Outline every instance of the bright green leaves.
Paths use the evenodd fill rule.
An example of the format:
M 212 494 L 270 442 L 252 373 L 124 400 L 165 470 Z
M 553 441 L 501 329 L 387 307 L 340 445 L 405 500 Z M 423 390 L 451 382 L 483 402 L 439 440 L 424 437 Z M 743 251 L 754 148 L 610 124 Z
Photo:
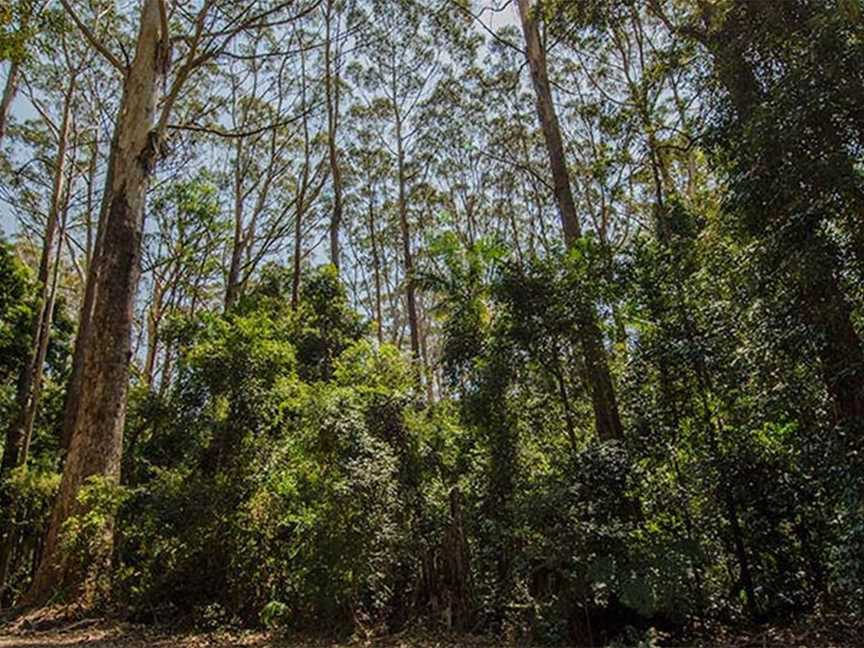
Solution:
M 27 267 L 17 256 L 12 246 L 0 239 L 0 381 L 4 382 L 14 375 L 24 358 L 28 348 L 32 313 L 33 279 Z
M 336 384 L 346 387 L 353 387 L 362 395 L 376 396 L 385 398 L 404 399 L 410 397 L 416 388 L 415 374 L 410 365 L 405 362 L 404 355 L 394 346 L 386 344 L 379 347 L 366 340 L 361 340 L 346 349 L 335 361 L 333 375 L 333 379 Z
M 183 327 L 179 377 L 159 407 L 142 410 L 143 420 L 129 422 L 148 431 L 132 451 L 133 496 L 124 509 L 127 537 L 123 571 L 136 607 L 166 599 L 206 621 L 215 606 L 273 625 L 348 624 L 357 606 L 376 619 L 393 600 L 398 562 L 408 560 L 405 520 L 408 515 L 404 476 L 420 438 L 406 427 L 402 411 L 414 402 L 414 370 L 403 354 L 390 345 L 379 347 L 361 338 L 366 324 L 348 305 L 347 296 L 332 268 L 321 269 L 304 278 L 301 303 L 295 310 L 290 303 L 290 274 L 271 266 L 234 308 L 224 315 L 207 314 Z M 243 600 L 241 611 L 232 601 Z
M 334 359 L 367 331 L 367 325 L 349 305 L 345 287 L 340 283 L 335 268 L 326 266 L 307 277 L 302 286 L 298 334 L 295 342 L 301 369 L 301 375 L 310 380 L 331 378 Z

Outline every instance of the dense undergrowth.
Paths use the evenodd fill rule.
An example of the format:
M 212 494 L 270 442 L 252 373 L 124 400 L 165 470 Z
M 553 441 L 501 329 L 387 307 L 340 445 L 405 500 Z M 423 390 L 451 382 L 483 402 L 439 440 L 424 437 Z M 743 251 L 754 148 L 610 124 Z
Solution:
M 161 391 L 137 388 L 130 399 L 121 487 L 93 479 L 82 493 L 90 511 L 67 526 L 68 549 L 86 554 L 98 541 L 101 518 L 119 510 L 114 572 L 103 574 L 112 609 L 135 620 L 351 633 L 380 633 L 420 625 L 559 643 L 637 640 L 653 630 L 673 636 L 699 626 L 785 618 L 828 602 L 851 611 L 861 601 L 860 522 L 853 496 L 857 476 L 842 466 L 841 440 L 823 432 L 817 415 L 808 428 L 790 409 L 803 404 L 767 389 L 738 391 L 734 381 L 759 381 L 766 373 L 748 365 L 759 349 L 743 354 L 730 313 L 722 308 L 689 309 L 698 319 L 685 327 L 678 319 L 640 331 L 637 351 L 621 376 L 627 443 L 599 443 L 580 432 L 591 413 L 561 397 L 560 375 L 550 364 L 568 346 L 567 305 L 580 287 L 580 263 L 513 268 L 490 246 L 467 251 L 441 243 L 441 268 L 431 282 L 457 276 L 472 289 L 448 295 L 440 304 L 453 397 L 427 403 L 413 365 L 393 346 L 373 342 L 330 269 L 306 277 L 301 308 L 289 307 L 286 272 L 274 267 L 230 312 L 177 321 L 172 328 L 179 350 L 175 379 Z M 12 482 L 26 500 L 26 524 L 35 532 L 44 524 L 56 483 L 51 435 L 45 433 L 36 440 L 39 463 Z M 692 374 L 693 352 L 726 387 L 706 393 Z M 659 262 L 641 247 L 622 271 L 636 277 Z M 784 386 L 818 412 L 818 394 L 807 393 L 808 375 L 802 371 L 800 381 Z M 744 557 L 757 599 L 750 602 L 740 572 Z M 626 303 L 637 310 L 649 299 L 637 290 Z M 700 289 L 696 274 L 681 298 Z M 26 584 L 26 564 L 15 582 Z

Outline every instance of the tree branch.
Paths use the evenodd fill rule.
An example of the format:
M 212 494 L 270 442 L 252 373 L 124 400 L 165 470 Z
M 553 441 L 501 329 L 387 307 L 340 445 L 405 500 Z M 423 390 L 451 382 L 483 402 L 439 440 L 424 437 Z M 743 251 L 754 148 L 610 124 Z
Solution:
M 243 131 L 231 131 L 222 129 L 217 127 L 199 126 L 191 124 L 168 124 L 166 129 L 205 133 L 228 139 L 244 138 L 253 136 L 269 130 L 282 127 L 298 121 L 311 113 L 313 109 L 321 105 L 320 101 L 318 104 L 312 106 L 306 111 L 300 114 L 279 122 L 269 123 L 256 128 Z
M 125 76 L 127 74 L 128 68 L 109 50 L 101 43 L 87 26 L 82 21 L 71 6 L 68 0 L 60 0 L 64 9 L 88 41 L 108 62 Z

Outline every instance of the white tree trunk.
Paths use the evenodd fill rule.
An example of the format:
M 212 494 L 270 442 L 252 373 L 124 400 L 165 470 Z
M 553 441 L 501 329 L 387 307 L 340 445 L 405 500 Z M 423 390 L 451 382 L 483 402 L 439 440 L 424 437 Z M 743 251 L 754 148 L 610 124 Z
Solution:
M 161 24 L 159 0 L 143 0 L 135 57 L 125 77 L 124 91 L 112 146 L 109 171 L 105 189 L 105 219 L 94 256 L 92 307 L 80 358 L 80 384 L 73 419 L 67 422 L 70 431 L 68 451 L 59 493 L 52 514 L 42 559 L 26 599 L 31 604 L 44 603 L 58 587 L 86 602 L 96 593 L 94 576 L 104 569 L 110 560 L 113 526 L 111 516 L 107 516 L 96 553 L 80 563 L 61 550 L 61 530 L 69 517 L 83 512 L 77 496 L 89 477 L 103 477 L 113 484 L 118 481 L 125 418 L 133 302 L 139 277 L 144 202 L 150 178 L 158 153 L 158 141 L 152 130 L 162 83 L 168 64 Z

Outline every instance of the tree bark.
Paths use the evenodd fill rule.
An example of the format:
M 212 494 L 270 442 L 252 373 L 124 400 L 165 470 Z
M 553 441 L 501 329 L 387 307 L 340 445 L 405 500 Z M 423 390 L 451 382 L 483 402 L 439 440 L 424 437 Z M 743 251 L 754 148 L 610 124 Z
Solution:
M 545 51 L 529 0 L 517 0 L 526 46 L 526 54 L 534 90 L 538 115 L 545 141 L 553 180 L 554 193 L 561 220 L 565 243 L 568 249 L 572 248 L 582 236 L 580 223 L 576 208 L 559 124 L 553 101 L 548 75 Z M 581 343 L 586 372 L 587 387 L 591 397 L 597 435 L 602 441 L 623 439 L 623 432 L 606 353 L 595 307 L 590 301 L 584 301 L 580 307 L 578 335 Z
M 817 258 L 811 262 L 805 276 L 800 279 L 802 287 L 800 296 L 804 321 L 816 334 L 815 344 L 823 380 L 833 406 L 831 412 L 834 423 L 843 426 L 851 426 L 860 433 L 864 420 L 864 349 L 853 322 L 853 307 L 840 287 L 840 272 L 836 261 L 837 252 L 829 242 L 822 240 L 826 249 L 821 260 Z M 863 449 L 859 434 L 852 435 L 853 446 L 849 449 L 858 453 Z
M 18 80 L 20 69 L 20 63 L 14 59 L 10 61 L 9 69 L 0 104 L 0 145 L 1 147 L 5 136 L 8 118 L 11 109 L 11 105 L 17 92 Z
M 234 230 L 229 270 L 226 283 L 226 289 L 224 306 L 226 312 L 232 307 L 239 297 L 240 287 L 240 273 L 246 238 L 244 230 L 244 200 L 242 175 L 243 138 L 238 138 L 236 145 L 236 158 L 234 168 Z
M 87 214 L 86 242 L 87 266 L 83 297 L 79 315 L 73 354 L 72 366 L 64 398 L 64 410 L 61 446 L 64 454 L 68 452 L 80 402 L 83 381 L 84 353 L 87 346 L 96 292 L 96 284 L 100 259 L 100 253 L 111 197 L 109 191 L 104 191 L 101 200 L 100 208 L 94 237 L 92 231 L 92 221 L 89 210 Z M 119 128 L 115 126 L 110 146 L 105 185 L 106 189 L 112 185 L 116 158 L 119 149 L 118 144 Z M 88 194 L 92 191 L 95 176 L 98 151 L 95 143 L 91 163 Z M 92 206 L 92 198 L 88 195 L 88 207 Z
M 302 119 L 302 128 L 304 147 L 304 161 L 297 191 L 295 210 L 294 246 L 291 303 L 292 309 L 296 309 L 299 305 L 300 297 L 301 275 L 303 252 L 303 224 L 307 200 L 307 192 L 309 188 L 309 184 L 311 157 L 311 147 L 308 118 L 306 113 L 307 97 L 306 63 L 302 48 L 302 38 L 300 42 L 301 84 L 301 108 L 304 112 Z
M 158 352 L 160 340 L 160 325 L 163 315 L 163 303 L 164 289 L 159 278 L 154 278 L 153 302 L 147 312 L 147 348 L 145 359 L 143 374 L 147 387 L 152 390 L 156 367 L 156 359 Z
M 376 319 L 376 333 L 379 344 L 384 343 L 383 328 L 382 293 L 381 278 L 381 264 L 380 255 L 378 247 L 378 238 L 375 223 L 375 217 L 373 195 L 374 188 L 370 188 L 370 192 L 368 208 L 368 220 L 373 266 L 373 273 L 375 296 L 375 302 L 374 306 Z
M 411 239 L 410 226 L 408 218 L 404 144 L 401 129 L 401 123 L 397 114 L 396 121 L 397 152 L 398 194 L 398 205 L 400 228 L 405 276 L 405 290 L 407 305 L 412 356 L 416 360 L 421 360 L 421 354 L 419 328 L 414 277 L 414 262 L 411 247 Z
M 126 74 L 105 192 L 107 209 L 94 272 L 90 277 L 93 282 L 92 314 L 81 356 L 81 381 L 73 421 L 69 422 L 69 447 L 59 491 L 51 516 L 42 558 L 25 601 L 30 604 L 43 604 L 59 589 L 87 604 L 98 594 L 96 578 L 110 562 L 114 518 L 108 514 L 92 553 L 79 561 L 63 550 L 61 533 L 68 518 L 85 512 L 77 496 L 90 477 L 101 477 L 113 484 L 118 483 L 126 407 L 134 297 L 140 272 L 140 254 L 145 196 L 159 151 L 158 135 L 152 129 L 163 78 L 170 64 L 167 34 L 163 34 L 159 0 L 143 0 L 135 56 Z
M 303 223 L 303 210 L 298 199 L 298 204 L 296 209 L 294 227 L 294 236 L 292 264 L 292 279 L 291 302 L 292 309 L 296 309 L 299 305 L 303 247 L 303 231 L 302 227 Z
M 340 267 L 340 230 L 343 217 L 343 185 L 337 145 L 337 134 L 339 118 L 339 87 L 340 81 L 337 60 L 335 73 L 333 69 L 331 24 L 332 20 L 333 0 L 327 0 L 325 12 L 325 42 L 324 46 L 325 68 L 325 94 L 328 124 L 328 152 L 333 191 L 333 208 L 330 225 L 330 250 L 331 262 L 339 271 Z

